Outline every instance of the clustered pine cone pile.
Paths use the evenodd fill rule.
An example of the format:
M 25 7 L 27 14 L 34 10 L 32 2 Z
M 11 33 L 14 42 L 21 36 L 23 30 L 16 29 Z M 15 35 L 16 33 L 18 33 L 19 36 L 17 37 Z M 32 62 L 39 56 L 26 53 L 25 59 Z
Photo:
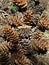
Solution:
M 41 37 L 40 40 L 37 39 L 31 39 L 30 42 L 28 42 L 29 44 L 28 45 L 25 43 L 26 46 L 23 45 L 24 43 L 21 43 L 21 41 L 19 39 L 20 34 L 18 34 L 18 32 L 14 31 L 14 29 L 12 29 L 10 26 L 7 25 L 6 26 L 3 26 L 2 30 L 3 30 L 3 33 L 6 38 L 7 42 L 4 42 L 0 44 L 0 50 L 3 53 L 3 52 L 9 52 L 10 51 L 12 54 L 11 54 L 11 61 L 17 64 L 23 64 L 23 65 L 33 65 L 32 61 L 27 56 L 25 56 L 25 53 L 26 55 L 29 53 L 29 54 L 34 51 L 33 50 L 39 51 L 39 50 L 43 50 L 44 51 L 49 49 L 49 41 L 48 41 L 49 39 L 43 38 Z M 25 27 L 25 26 L 21 26 L 17 28 L 26 30 L 25 29 L 28 29 L 26 33 L 28 32 L 29 29 L 32 29 L 28 26 Z M 25 52 L 25 49 L 27 50 L 27 51 Z M 26 48 L 23 48 L 23 46 Z M 14 50 L 14 52 L 11 51 Z M 24 32 L 23 34 L 25 33 L 25 31 Z M 29 50 L 30 52 L 28 52 Z M 20 32 L 19 32 L 20 33 Z M 25 36 L 25 35 L 24 35 Z M 30 48 L 29 47 L 30 47 Z M 27 50 L 28 49 L 28 50 Z M 32 50 L 32 51 L 31 51 Z M 27 52 L 27 53 L 26 53 Z M 13 56 L 14 56 L 14 57 Z M 34 61 L 33 62 L 34 62 Z
M 10 9 L 9 8 L 9 7 L 2 12 L 2 10 L 0 10 L 1 16 L 0 15 L 1 19 L 3 19 L 0 24 L 1 24 L 0 31 L 0 39 L 1 37 L 0 41 L 1 39 L 0 46 L 0 65 L 49 65 L 48 60 L 47 62 L 47 58 L 49 60 L 47 56 L 45 55 L 48 55 L 49 57 L 48 53 L 49 55 L 49 36 L 45 36 L 48 34 L 43 32 L 47 31 L 45 30 L 49 31 L 49 17 L 44 14 L 43 15 L 42 17 L 43 10 L 45 9 L 45 6 L 42 5 L 45 5 L 41 2 L 39 1 L 41 0 L 13 0 L 12 3 L 9 4 L 12 4 L 11 9 Z M 9 12 L 9 13 L 8 12 L 8 8 L 10 10 L 13 9 L 11 10 L 15 10 L 15 8 L 17 8 L 18 6 L 18 11 L 16 11 L 12 13 L 12 11 Z M 4 12 L 7 11 L 6 15 Z M 8 13 L 10 15 L 7 15 L 7 13 Z M 5 18 L 5 22 L 4 20 Z M 5 23 L 6 21 L 6 25 Z M 45 56 L 45 60 L 44 58 Z
M 19 43 L 17 42 L 19 38 L 17 37 L 19 37 L 18 32 L 17 34 L 14 30 L 13 31 L 11 27 L 6 25 L 7 26 L 3 26 L 3 34 L 7 37 L 5 38 L 9 38 L 7 40 L 12 43 L 5 42 L 1 43 L 0 47 L 0 51 L 3 52 L 8 52 L 10 50 L 15 49 L 13 50 L 17 52 L 15 53 L 14 58 L 15 56 L 14 60 L 12 57 L 12 61 L 13 59 L 16 64 L 19 64 L 28 65 L 26 64 L 30 65 L 31 64 L 32 65 L 31 60 L 28 59 L 30 58 L 28 58 L 24 55 L 24 51 L 22 47 L 21 48 L 21 44 L 17 44 Z M 15 36 L 15 34 L 16 34 L 16 35 Z M 13 53 L 12 52 L 12 54 L 13 54 Z

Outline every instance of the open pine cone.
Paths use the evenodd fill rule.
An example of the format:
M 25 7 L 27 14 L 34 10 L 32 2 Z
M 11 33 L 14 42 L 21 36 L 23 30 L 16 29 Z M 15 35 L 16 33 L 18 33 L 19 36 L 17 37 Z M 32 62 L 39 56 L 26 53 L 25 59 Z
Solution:
M 27 1 L 25 0 L 13 0 L 14 3 L 22 8 L 25 8 L 27 5 Z
M 11 50 L 13 46 L 13 44 L 9 42 L 4 41 L 6 42 L 2 42 L 0 45 L 0 51 L 4 52 L 8 52 L 10 48 Z
M 14 64 L 11 60 L 10 58 L 10 54 L 5 52 L 4 54 L 4 52 L 0 52 L 0 65 L 14 65 Z
M 25 14 L 24 23 L 29 24 L 32 22 L 32 11 L 31 10 L 27 10 Z
M 25 25 L 24 26 L 20 26 L 18 27 L 19 31 L 18 29 L 20 37 L 24 38 L 28 38 L 32 35 L 31 26 Z
M 25 56 L 24 49 L 23 49 L 21 44 L 18 44 L 17 47 L 17 52 L 16 53 L 12 53 L 11 58 L 11 60 L 15 62 L 15 63 L 19 65 L 19 64 L 26 65 L 31 65 L 32 64 L 30 59 L 26 57 L 28 56 Z
M 13 30 L 10 26 L 6 25 L 7 26 L 3 26 L 3 33 L 8 41 L 9 41 L 13 43 L 17 42 L 18 41 L 18 37 L 19 37 L 18 33 Z
M 24 23 L 28 25 L 34 25 L 32 24 L 36 25 L 40 17 L 39 14 L 33 14 L 31 10 L 27 10 L 24 17 Z
M 26 65 L 34 65 L 30 62 L 32 61 L 24 55 L 23 56 L 21 52 L 18 52 L 16 55 L 16 59 L 15 62 L 16 60 L 19 64 Z
M 41 19 L 38 23 L 38 24 L 41 28 L 46 27 L 44 28 L 49 29 L 49 18 L 48 17 L 45 17 L 41 18 Z
M 23 19 L 18 16 L 9 16 L 8 19 L 8 23 L 11 25 L 13 25 L 17 27 L 18 26 L 24 25 L 23 20 Z M 21 15 L 20 14 L 20 16 L 21 16 Z
M 17 47 L 18 53 L 17 51 L 16 55 L 15 59 L 16 57 L 15 62 L 17 63 L 18 61 L 19 64 L 26 65 L 32 65 L 31 60 L 24 55 L 24 51 L 21 46 L 21 44 L 16 45 L 19 47 Z
M 32 39 L 30 43 L 31 44 L 32 44 L 33 49 L 38 50 L 44 50 L 42 51 L 47 50 L 49 49 L 49 44 L 48 39 L 44 38 L 40 39 L 39 41 L 36 39 Z
M 34 32 L 34 37 L 32 38 L 40 40 L 41 38 L 42 36 L 43 38 L 43 35 L 41 31 L 38 30 Z

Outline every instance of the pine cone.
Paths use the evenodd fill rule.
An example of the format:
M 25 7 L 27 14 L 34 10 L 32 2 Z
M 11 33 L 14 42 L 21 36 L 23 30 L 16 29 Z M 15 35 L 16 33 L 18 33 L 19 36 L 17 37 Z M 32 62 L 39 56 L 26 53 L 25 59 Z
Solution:
M 31 10 L 27 10 L 25 14 L 25 16 L 24 23 L 28 24 L 32 23 L 32 11 Z
M 13 25 L 17 27 L 18 26 L 24 25 L 23 20 L 24 19 L 17 17 L 19 16 L 9 16 L 8 19 L 8 23 L 11 25 Z M 20 14 L 20 16 L 21 16 L 21 15 Z
M 40 50 L 44 50 L 42 51 L 47 50 L 49 49 L 49 44 L 48 40 L 43 38 L 44 39 L 40 39 L 39 41 L 36 39 L 32 39 L 30 43 L 31 44 L 32 44 L 33 49 L 38 50 L 36 51 Z
M 18 52 L 16 56 L 16 60 L 14 60 L 23 65 L 33 65 L 29 59 L 24 55 L 23 56 L 21 52 Z
M 33 7 L 33 12 L 39 14 L 41 14 L 44 10 L 46 6 L 44 5 L 46 4 L 40 3 L 39 5 Z M 37 0 L 35 3 L 35 6 L 37 3 L 36 4 Z
M 40 40 L 41 38 L 42 36 L 43 38 L 43 35 L 41 31 L 38 30 L 34 32 L 34 37 L 32 38 Z
M 42 54 L 38 55 L 38 54 L 35 54 L 34 57 L 38 60 L 37 65 L 49 65 L 49 62 L 48 62 L 49 61 L 48 58 L 49 56 L 48 55 L 49 55 L 49 54 L 48 55 L 47 54 L 46 55 L 41 55 Z M 48 57 L 47 57 L 48 56 Z
M 32 65 L 31 60 L 28 59 L 30 58 L 27 58 L 24 54 L 23 48 L 22 50 L 20 43 L 19 45 L 18 43 L 18 49 L 17 47 L 18 53 L 17 51 L 15 62 L 18 62 L 19 64 L 26 65 Z
M 27 0 L 13 0 L 14 3 L 22 8 L 25 8 L 27 5 Z
M 38 14 L 33 14 L 31 10 L 27 10 L 24 17 L 24 23 L 28 25 L 34 25 L 32 24 L 36 25 L 39 19 L 40 15 Z
M 38 50 L 38 44 L 39 44 L 38 40 L 34 39 L 33 38 L 30 42 L 30 44 L 31 44 L 33 49 Z
M 29 43 L 29 39 L 21 39 L 23 40 L 19 41 L 19 45 L 20 43 L 21 45 L 24 50 L 24 54 L 28 54 L 32 53 L 33 49 L 31 44 Z
M 18 37 L 19 37 L 18 33 L 13 30 L 12 29 L 10 26 L 4 26 L 3 29 L 3 34 L 6 36 L 7 40 L 8 40 L 13 43 L 17 42 L 18 41 Z
M 8 53 L 6 53 L 0 52 L 0 64 L 3 65 L 14 65 L 12 61 L 11 62 L 10 57 Z
M 21 53 L 20 55 L 24 55 L 24 48 L 23 50 L 21 44 L 17 44 L 16 46 L 15 44 L 15 49 L 13 53 L 11 55 L 11 59 L 14 63 L 19 64 L 19 62 L 17 62 L 17 58 L 16 60 L 17 54 L 18 52 L 22 52 Z
M 10 48 L 11 50 L 13 46 L 13 44 L 9 42 L 4 41 L 6 42 L 2 42 L 0 45 L 0 51 L 4 52 L 8 52 Z
M 20 26 L 18 27 L 19 31 L 18 29 L 20 37 L 24 38 L 28 38 L 31 37 L 32 33 L 31 26 L 23 25 L 25 26 Z
M 46 49 L 47 51 L 49 48 L 49 40 L 48 42 L 49 39 L 43 38 L 41 38 L 38 45 L 39 47 L 40 48 L 44 50 Z
M 29 58 L 26 57 L 24 51 L 24 49 L 23 49 L 21 44 L 18 44 L 17 47 L 17 52 L 16 53 L 12 53 L 11 60 L 12 58 L 12 62 L 13 60 L 16 64 L 20 65 L 18 64 L 27 65 L 31 65 L 32 64 L 30 59 L 29 61 Z
M 41 19 L 38 23 L 39 26 L 43 29 L 44 26 L 46 29 L 49 29 L 49 21 L 48 17 L 45 17 L 41 18 Z

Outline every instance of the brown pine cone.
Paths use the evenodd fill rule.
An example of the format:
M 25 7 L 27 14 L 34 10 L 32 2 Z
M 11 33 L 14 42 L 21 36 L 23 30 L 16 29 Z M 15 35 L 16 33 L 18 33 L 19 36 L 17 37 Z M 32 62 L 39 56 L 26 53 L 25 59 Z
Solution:
M 41 38 L 42 36 L 43 38 L 43 35 L 41 31 L 38 30 L 34 32 L 34 37 L 32 38 L 40 40 Z
M 27 10 L 25 14 L 24 23 L 29 24 L 32 22 L 32 11 L 31 10 Z
M 17 27 L 18 26 L 24 25 L 23 20 L 24 19 L 17 17 L 19 16 L 9 16 L 8 19 L 8 23 L 11 25 L 13 25 Z M 20 14 L 20 16 L 21 16 L 21 15 Z
M 14 3 L 22 8 L 25 8 L 27 5 L 27 0 L 13 0 Z
M 40 15 L 38 14 L 32 14 L 34 13 L 30 10 L 27 10 L 24 17 L 24 23 L 28 25 L 33 25 L 34 24 L 35 26 L 40 18 Z
M 19 52 L 16 54 L 16 58 L 15 63 L 16 61 L 20 64 L 25 65 L 33 65 L 29 59 L 24 55 L 23 56 L 21 52 Z
M 33 49 L 38 50 L 38 47 L 39 41 L 35 39 L 33 39 L 30 41 L 30 45 L 31 44 Z
M 43 38 L 42 37 L 39 41 L 39 45 L 38 43 L 39 48 L 40 48 L 44 50 L 46 49 L 47 51 L 49 48 L 49 39 Z
M 13 30 L 12 29 L 10 26 L 7 25 L 3 27 L 3 34 L 6 36 L 7 40 L 13 43 L 14 43 L 18 41 L 18 37 L 19 37 L 18 33 Z
M 21 44 L 17 44 L 17 45 L 15 45 L 15 50 L 16 52 L 14 52 L 11 54 L 11 60 L 17 64 L 19 64 L 19 62 L 16 62 L 17 61 L 16 57 L 17 57 L 17 54 L 18 52 L 21 52 L 21 54 L 20 55 L 24 55 L 24 49 L 23 50 Z M 15 61 L 16 60 L 16 61 Z
M 49 43 L 47 39 L 43 38 L 39 40 L 35 39 L 32 39 L 30 43 L 31 44 L 32 44 L 33 49 L 38 50 L 36 51 L 40 50 L 44 50 L 42 51 L 47 50 L 49 49 Z
M 30 59 L 29 61 L 29 58 L 26 57 L 24 51 L 24 49 L 23 49 L 21 44 L 18 44 L 17 47 L 17 52 L 13 53 L 12 54 L 11 58 L 13 62 L 14 61 L 16 64 L 20 65 L 18 64 L 27 65 L 31 65 L 32 64 Z
M 0 51 L 4 52 L 8 52 L 10 48 L 11 50 L 13 46 L 13 44 L 9 42 L 4 41 L 6 42 L 2 42 L 0 45 Z
M 49 21 L 48 17 L 45 17 L 41 18 L 41 19 L 38 23 L 39 26 L 43 29 L 44 26 L 46 29 L 49 29 Z
M 19 64 L 28 65 L 32 65 L 31 60 L 28 59 L 30 58 L 28 58 L 24 55 L 24 51 L 21 46 L 21 44 L 16 45 L 19 47 L 17 47 L 18 53 L 17 51 L 15 62 L 17 63 L 18 61 Z

